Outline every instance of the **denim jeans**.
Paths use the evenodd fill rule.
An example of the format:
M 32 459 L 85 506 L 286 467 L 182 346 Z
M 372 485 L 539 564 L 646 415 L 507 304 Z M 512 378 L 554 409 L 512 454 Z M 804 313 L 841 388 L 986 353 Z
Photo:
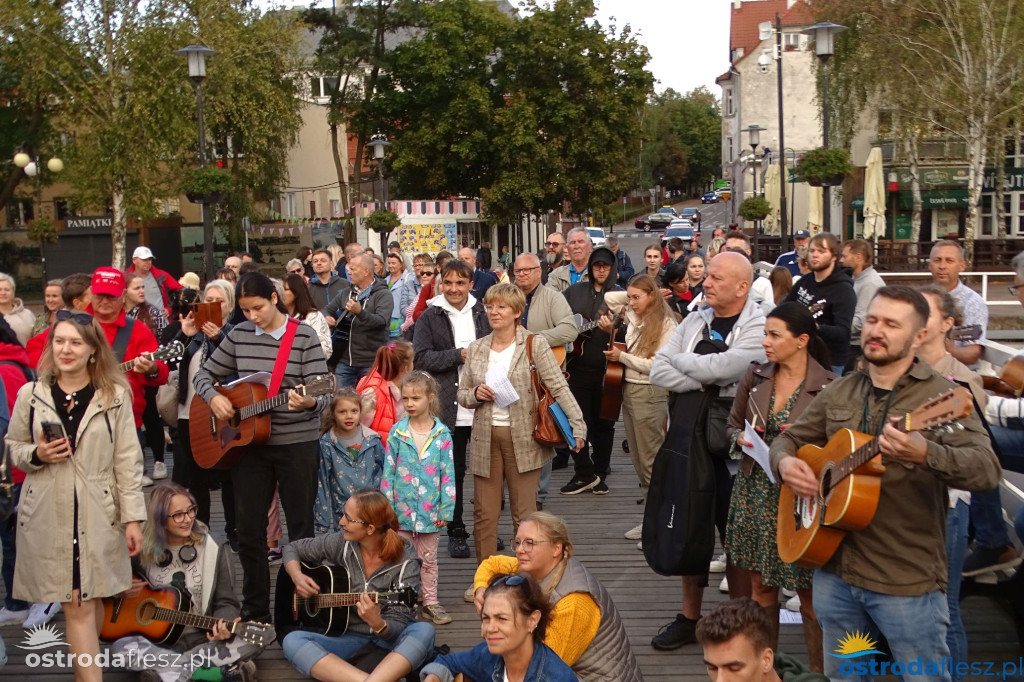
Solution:
M 884 666 L 901 665 L 903 670 L 877 670 L 879 675 L 898 671 L 906 682 L 952 682 L 947 668 L 949 651 L 946 641 L 949 619 L 946 596 L 938 590 L 917 596 L 888 595 L 849 585 L 834 573 L 820 569 L 814 572 L 813 590 L 814 608 L 823 632 L 825 674 L 834 682 L 871 680 L 870 665 Z M 833 654 L 840 640 L 856 632 L 870 632 L 872 621 L 887 639 L 892 653 L 892 659 L 880 656 L 843 659 Z M 907 665 L 920 659 L 928 665 L 928 670 L 915 671 Z
M 422 622 L 411 622 L 392 643 L 375 635 L 349 632 L 339 637 L 328 636 L 304 631 L 293 631 L 282 640 L 282 648 L 285 656 L 303 675 L 310 676 L 312 667 L 325 656 L 332 654 L 346 661 L 359 651 L 364 645 L 371 641 L 381 648 L 396 652 L 409 661 L 413 670 L 417 669 L 433 651 L 434 643 L 434 628 L 430 624 Z
M 972 493 L 970 521 L 973 528 L 977 547 L 983 549 L 998 550 L 1010 544 L 1001 504 L 1000 487 L 990 491 Z M 1024 473 L 1024 429 L 1014 429 L 993 425 L 989 425 L 1001 466 L 1007 470 Z
M 3 605 L 9 611 L 22 611 L 29 608 L 30 603 L 22 600 L 13 599 L 13 581 L 15 568 L 16 550 L 17 515 L 15 511 L 6 521 L 0 523 L 0 543 L 3 552 L 2 565 L 2 575 L 7 592 Z M 13 502 L 16 509 L 19 500 L 22 483 L 12 485 Z
M 337 381 L 337 388 L 354 388 L 360 379 L 367 375 L 370 371 L 370 367 L 364 368 L 351 366 L 340 362 L 336 366 L 334 371 Z
M 946 549 L 948 565 L 948 575 L 947 602 L 950 624 L 946 639 L 953 665 L 951 669 L 954 682 L 962 682 L 964 676 L 955 674 L 956 661 L 967 661 L 967 650 L 968 642 L 960 610 L 960 589 L 962 577 L 963 563 L 967 547 L 970 506 L 960 499 L 955 506 L 947 511 L 946 530 Z

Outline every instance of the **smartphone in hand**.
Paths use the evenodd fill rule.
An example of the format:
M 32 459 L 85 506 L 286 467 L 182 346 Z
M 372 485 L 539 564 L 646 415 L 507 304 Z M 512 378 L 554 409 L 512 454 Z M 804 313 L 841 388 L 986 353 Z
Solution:
M 47 442 L 50 442 L 62 439 L 67 437 L 62 423 L 56 422 L 44 421 L 41 424 L 43 434 Z

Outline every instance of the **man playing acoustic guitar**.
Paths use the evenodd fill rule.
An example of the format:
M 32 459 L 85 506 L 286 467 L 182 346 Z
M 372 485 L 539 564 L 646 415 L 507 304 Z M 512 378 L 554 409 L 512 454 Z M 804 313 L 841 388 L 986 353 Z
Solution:
M 976 491 L 993 489 L 999 482 L 1000 468 L 979 417 L 972 413 L 957 421 L 960 428 L 947 432 L 907 432 L 894 426 L 901 418 L 955 386 L 914 355 L 924 337 L 929 305 L 922 295 L 910 287 L 890 286 L 879 289 L 868 308 L 861 337 L 867 367 L 830 384 L 771 446 L 771 465 L 776 474 L 798 497 L 815 498 L 821 484 L 809 464 L 796 455 L 804 445 L 824 446 L 841 428 L 876 436 L 884 467 L 876 513 L 863 531 L 846 535 L 831 558 L 814 574 L 814 605 L 823 630 L 824 650 L 832 652 L 852 633 L 870 633 L 872 621 L 889 642 L 893 663 L 924 660 L 922 671 L 904 670 L 905 680 L 950 680 L 946 631 L 949 620 L 946 600 L 947 574 L 944 534 L 947 503 L 946 485 Z M 825 673 L 833 680 L 851 680 L 871 676 L 861 668 L 866 659 L 847 659 L 825 656 Z M 780 550 L 785 527 L 780 513 Z

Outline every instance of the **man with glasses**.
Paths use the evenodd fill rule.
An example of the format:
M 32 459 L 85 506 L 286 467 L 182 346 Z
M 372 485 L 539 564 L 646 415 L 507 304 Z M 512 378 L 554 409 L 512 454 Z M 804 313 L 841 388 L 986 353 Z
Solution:
M 550 273 L 554 270 L 561 267 L 566 264 L 565 251 L 565 237 L 559 232 L 556 231 L 549 234 L 545 243 L 545 248 L 539 252 L 538 257 L 541 263 L 541 280 L 543 284 L 547 284 Z
M 456 492 L 456 501 L 452 519 L 447 526 L 449 555 L 455 558 L 469 558 L 468 532 L 463 519 L 463 488 L 466 470 L 466 454 L 473 422 L 473 411 L 457 404 L 456 397 L 469 345 L 474 341 L 492 332 L 482 302 L 471 295 L 472 271 L 468 263 L 452 258 L 444 265 L 440 276 L 442 295 L 434 298 L 415 324 L 413 336 L 415 369 L 428 372 L 437 381 L 439 402 L 441 409 L 440 418 L 452 433 Z
M 589 280 L 589 269 L 588 265 L 593 248 L 593 244 L 587 231 L 583 228 L 574 228 L 566 235 L 569 263 L 553 270 L 549 275 L 547 286 L 554 288 L 557 292 L 565 292 L 570 286 Z
M 304 281 L 306 281 L 305 268 L 301 260 L 294 258 L 287 262 L 286 267 L 286 272 L 289 274 L 295 274 L 303 277 Z
M 325 249 L 320 249 L 313 252 L 311 261 L 314 275 L 308 282 L 308 287 L 311 299 L 318 310 L 324 310 L 329 302 L 333 300 L 338 294 L 347 293 L 351 288 L 350 283 L 333 274 L 333 258 L 330 252 Z
M 414 257 L 413 272 L 416 278 L 412 284 L 414 288 L 416 302 L 412 305 L 413 311 L 406 311 L 405 320 L 401 325 L 401 330 L 408 340 L 412 340 L 416 321 L 414 314 L 416 306 L 425 287 L 429 290 L 433 287 L 434 279 L 437 274 L 433 260 L 429 253 L 421 253 Z
M 513 270 L 516 284 L 526 296 L 526 305 L 520 323 L 530 332 L 537 333 L 545 338 L 553 349 L 564 348 L 577 338 L 578 332 L 573 316 L 573 312 L 567 300 L 552 289 L 541 284 L 541 260 L 534 254 L 521 254 L 514 262 Z M 538 509 L 542 509 L 549 489 L 552 468 L 566 468 L 569 456 L 565 453 L 559 453 L 554 460 L 545 464 L 541 472 L 537 499 Z

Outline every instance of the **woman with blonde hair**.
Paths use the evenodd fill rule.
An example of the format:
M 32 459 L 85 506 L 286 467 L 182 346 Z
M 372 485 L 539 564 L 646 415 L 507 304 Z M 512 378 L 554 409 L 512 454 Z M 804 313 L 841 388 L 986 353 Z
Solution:
M 6 273 L 0 273 L 0 311 L 4 319 L 15 332 L 20 343 L 24 346 L 32 334 L 32 330 L 35 323 L 35 317 L 32 312 L 25 307 L 21 299 L 15 296 L 16 286 L 14 278 Z
M 725 244 L 725 238 L 715 238 L 710 241 L 707 248 L 707 260 L 709 261 L 723 249 Z
M 14 598 L 35 602 L 61 602 L 66 618 L 66 636 L 71 654 L 75 654 L 75 675 L 77 680 L 101 680 L 103 669 L 94 663 L 99 653 L 99 624 L 103 613 L 102 598 L 121 594 L 132 586 L 130 557 L 139 553 L 143 541 L 140 523 L 147 518 L 142 490 L 143 456 L 135 430 L 131 390 L 105 338 L 102 328 L 89 313 L 59 310 L 39 362 L 39 379 L 20 388 L 6 439 L 13 465 L 26 473 L 20 508 L 14 584 Z
M 676 328 L 676 321 L 666 301 L 661 295 L 655 280 L 647 274 L 639 274 L 629 280 L 626 291 L 614 291 L 605 293 L 605 302 L 611 312 L 600 321 L 600 328 L 610 333 L 612 329 L 613 316 L 624 313 L 626 323 L 625 351 L 615 348 L 604 352 L 609 361 L 621 363 L 624 367 L 622 414 L 631 459 L 638 477 L 644 500 L 647 496 L 654 459 L 665 437 L 665 425 L 668 414 L 667 397 L 664 390 L 651 385 L 649 375 L 654 356 L 669 340 Z M 627 539 L 640 540 L 642 523 L 624 534 Z
M 485 590 L 497 574 L 525 573 L 537 580 L 552 603 L 551 619 L 544 641 L 577 675 L 582 682 L 638 682 L 644 679 L 633 655 L 624 626 L 610 595 L 600 582 L 580 561 L 573 557 L 573 546 L 564 522 L 555 515 L 542 511 L 529 514 L 521 520 L 513 545 L 516 557 L 494 555 L 480 564 L 474 578 L 474 602 L 479 613 L 482 609 Z
M 47 282 L 44 288 L 44 309 L 36 318 L 31 331 L 31 337 L 41 333 L 49 327 L 54 321 L 55 312 L 64 306 L 62 296 L 62 279 L 52 279 Z
M 496 284 L 486 291 L 484 302 L 492 333 L 473 342 L 468 348 L 457 395 L 458 404 L 474 411 L 470 447 L 470 468 L 474 475 L 474 532 L 477 561 L 481 562 L 497 552 L 497 530 L 504 488 L 506 481 L 514 531 L 523 517 L 536 510 L 536 500 L 541 468 L 555 456 L 552 448 L 538 443 L 533 437 L 537 407 L 531 365 L 535 368 L 538 378 L 553 395 L 570 421 L 577 451 L 583 446 L 587 431 L 581 409 L 570 391 L 561 369 L 546 340 L 541 335 L 528 332 L 519 324 L 526 304 L 523 291 L 513 284 Z M 499 374 L 506 377 L 520 399 L 504 405 L 496 403 L 497 393 L 485 380 L 489 374 Z M 472 587 L 463 597 L 472 598 Z

